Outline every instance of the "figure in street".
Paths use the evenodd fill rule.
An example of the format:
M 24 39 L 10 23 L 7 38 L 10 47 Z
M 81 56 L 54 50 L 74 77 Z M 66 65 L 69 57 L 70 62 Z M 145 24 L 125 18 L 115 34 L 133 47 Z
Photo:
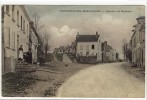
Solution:
M 19 54 L 18 61 L 21 63 L 23 63 L 23 45 L 20 45 L 19 50 L 18 49 Z
M 32 64 L 32 51 L 30 47 L 29 50 L 27 53 L 27 62 L 30 64 Z

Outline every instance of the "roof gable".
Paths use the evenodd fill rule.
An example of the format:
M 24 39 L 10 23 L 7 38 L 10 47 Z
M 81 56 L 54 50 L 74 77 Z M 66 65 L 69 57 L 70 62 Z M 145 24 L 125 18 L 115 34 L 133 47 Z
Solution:
M 97 42 L 99 38 L 99 35 L 78 35 L 76 39 L 77 42 Z

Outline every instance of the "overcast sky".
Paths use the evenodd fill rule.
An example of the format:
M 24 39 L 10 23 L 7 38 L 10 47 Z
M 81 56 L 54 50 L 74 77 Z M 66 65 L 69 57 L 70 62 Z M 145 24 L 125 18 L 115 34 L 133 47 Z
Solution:
M 122 42 L 124 38 L 128 41 L 130 40 L 131 36 L 133 33 L 130 31 L 134 28 L 132 26 L 137 23 L 136 18 L 140 16 L 144 16 L 144 6 L 36 6 L 28 5 L 26 6 L 25 6 L 28 13 L 32 21 L 33 19 L 32 15 L 33 16 L 36 12 L 40 17 L 40 22 L 45 25 L 45 28 L 47 32 L 50 36 L 51 38 L 49 42 L 51 44 L 51 50 L 62 45 L 70 45 L 75 39 L 77 32 L 79 32 L 79 34 L 96 34 L 97 30 L 100 35 L 103 41 L 108 41 L 109 46 L 110 45 L 120 53 L 120 57 L 122 58 Z M 93 11 L 91 12 L 83 12 L 83 10 Z M 75 12 L 72 11 L 75 10 L 79 10 Z M 69 12 L 67 10 L 73 10 Z

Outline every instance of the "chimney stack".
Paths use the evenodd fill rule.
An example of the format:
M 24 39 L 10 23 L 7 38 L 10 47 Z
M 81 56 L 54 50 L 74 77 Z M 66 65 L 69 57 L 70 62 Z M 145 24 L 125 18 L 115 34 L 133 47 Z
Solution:
M 98 32 L 96 30 L 96 34 L 98 37 Z

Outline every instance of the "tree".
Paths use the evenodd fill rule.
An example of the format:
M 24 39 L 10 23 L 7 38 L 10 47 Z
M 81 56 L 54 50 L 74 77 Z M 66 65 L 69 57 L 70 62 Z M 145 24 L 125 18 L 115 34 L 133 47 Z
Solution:
M 124 60 L 127 61 L 131 62 L 132 60 L 132 53 L 131 49 L 129 45 L 131 44 L 129 42 L 128 44 L 125 38 L 122 42 L 123 42 L 123 46 L 122 47 L 124 56 Z
M 34 25 L 34 27 L 37 33 L 38 33 L 39 39 L 39 45 L 38 52 L 38 56 L 43 55 L 45 52 L 45 57 L 47 57 L 47 55 L 50 45 L 49 47 L 49 42 L 48 44 L 50 37 L 49 39 L 49 34 L 47 32 L 45 28 L 45 25 L 41 23 L 40 18 L 40 16 L 39 15 L 35 13 L 33 16 L 34 20 L 33 19 Z
M 44 35 L 44 39 L 43 37 L 44 41 L 44 45 L 45 55 L 47 58 L 47 53 L 48 53 L 50 45 L 49 47 L 49 39 L 50 39 L 49 35 L 46 31 L 45 29 Z
M 126 57 L 127 47 L 127 40 L 125 39 L 123 39 L 122 44 L 122 48 L 124 56 L 124 60 L 126 61 Z
M 129 62 L 132 62 L 132 52 L 129 48 L 128 50 L 127 48 L 126 55 L 127 60 L 129 60 Z
M 35 13 L 33 16 L 34 20 L 33 19 L 34 25 L 34 27 L 37 33 L 39 33 L 40 32 L 43 27 L 44 29 L 44 25 L 42 24 L 41 24 L 40 20 L 40 16 L 39 15 Z

